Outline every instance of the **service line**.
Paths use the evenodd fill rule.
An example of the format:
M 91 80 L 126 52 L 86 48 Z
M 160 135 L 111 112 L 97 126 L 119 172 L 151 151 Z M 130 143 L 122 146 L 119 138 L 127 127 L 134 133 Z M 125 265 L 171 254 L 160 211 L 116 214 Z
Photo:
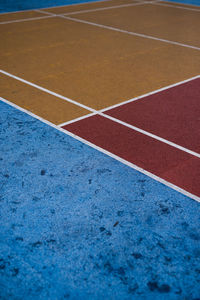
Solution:
M 29 21 L 33 21 L 37 20 L 50 18 L 54 18 L 56 16 L 50 15 L 46 16 L 45 14 L 45 16 L 37 17 L 30 18 L 20 19 L 15 20 L 5 21 L 0 22 L 0 25 L 8 24 L 13 23 L 17 23 Z

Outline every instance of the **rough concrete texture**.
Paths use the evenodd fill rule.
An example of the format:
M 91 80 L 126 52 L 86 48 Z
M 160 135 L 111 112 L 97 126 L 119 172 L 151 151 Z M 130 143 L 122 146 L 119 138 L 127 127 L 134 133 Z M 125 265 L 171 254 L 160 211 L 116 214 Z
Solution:
M 200 207 L 198 203 L 97 151 L 1 102 L 0 107 L 1 138 L 0 161 L 1 190 L 0 207 L 0 299 L 6 299 L 160 299 L 200 299 Z

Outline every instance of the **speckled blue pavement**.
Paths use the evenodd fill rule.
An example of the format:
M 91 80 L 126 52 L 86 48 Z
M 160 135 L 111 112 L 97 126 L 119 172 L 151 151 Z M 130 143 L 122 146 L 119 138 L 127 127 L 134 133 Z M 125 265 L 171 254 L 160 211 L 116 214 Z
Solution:
M 0 101 L 0 237 L 0 299 L 116 299 L 182 299 L 189 300 L 200 299 L 200 204 L 105 155 L 61 132 Z

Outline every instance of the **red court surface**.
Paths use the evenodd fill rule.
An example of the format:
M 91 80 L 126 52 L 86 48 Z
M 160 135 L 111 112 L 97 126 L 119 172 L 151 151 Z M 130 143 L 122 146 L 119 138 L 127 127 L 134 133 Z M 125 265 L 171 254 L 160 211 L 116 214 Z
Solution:
M 187 82 L 153 94 L 118 106 L 103 113 L 113 117 L 117 120 L 111 120 L 97 114 L 64 126 L 63 128 L 92 143 L 114 154 L 139 167 L 197 196 L 200 196 L 200 187 L 199 183 L 200 173 L 200 164 L 199 157 L 200 142 L 198 138 L 199 134 L 199 124 L 200 120 L 199 107 L 200 83 L 200 77 Z M 144 134 L 117 122 L 118 120 L 123 121 L 162 138 L 166 139 L 166 143 Z M 176 143 L 178 147 L 181 146 L 186 147 L 183 150 L 170 145 L 171 142 Z M 190 153 L 186 150 L 192 150 L 196 152 L 197 156 Z
M 163 91 L 143 98 L 124 105 L 119 106 L 111 110 L 106 111 L 105 113 L 116 118 L 164 138 L 196 152 L 200 153 L 200 139 L 198 138 L 200 135 L 200 78 L 195 79 L 190 81 Z

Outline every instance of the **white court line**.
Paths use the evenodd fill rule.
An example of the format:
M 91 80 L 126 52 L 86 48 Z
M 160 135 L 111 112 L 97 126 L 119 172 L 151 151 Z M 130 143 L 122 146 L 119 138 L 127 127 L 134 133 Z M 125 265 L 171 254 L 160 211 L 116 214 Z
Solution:
M 67 13 L 61 13 L 57 14 L 45 11 L 43 11 L 40 9 L 35 9 L 34 12 L 38 12 L 38 13 L 47 15 L 50 17 L 55 17 L 72 15 L 77 14 L 83 13 L 90 12 L 105 10 L 110 9 L 121 8 L 126 7 L 139 5 L 153 3 L 159 0 L 153 0 L 155 1 L 147 2 L 145 1 L 141 2 L 126 4 L 119 5 L 117 6 L 113 6 L 101 8 L 91 9 L 79 11 Z M 46 16 L 44 17 L 36 17 L 20 19 L 4 21 L 0 22 L 1 25 L 6 24 L 20 22 L 28 21 L 32 21 L 40 19 L 47 18 Z M 110 1 L 112 0 L 108 0 Z
M 76 105 L 90 111 L 95 114 L 97 114 L 103 117 L 120 124 L 131 129 L 141 133 L 152 138 L 169 145 L 180 150 L 196 157 L 200 158 L 200 154 L 179 145 L 163 138 L 153 134 L 149 132 L 122 121 L 118 119 L 98 111 L 88 106 L 82 104 L 76 101 L 56 93 L 49 90 L 38 85 L 34 84 L 19 77 L 11 74 L 2 70 L 0 70 L 0 74 L 1 73 L 15 79 L 40 90 L 47 93 L 59 98 Z M 85 116 L 81 117 L 84 118 Z
M 56 14 L 48 12 L 44 12 L 38 9 L 39 10 L 35 10 L 35 11 L 46 14 L 53 17 L 58 17 L 73 21 L 90 25 L 98 27 L 115 31 L 127 34 L 134 36 L 145 38 L 158 41 L 175 45 L 188 48 L 194 49 L 199 51 L 200 49 L 199 47 L 194 46 L 178 42 L 164 39 L 144 34 L 138 33 L 120 29 L 115 27 L 104 25 L 79 19 L 77 18 L 68 17 L 67 14 Z M 27 21 L 35 20 L 39 19 L 43 19 L 45 17 L 35 17 L 37 18 L 24 19 L 8 21 L 4 22 L 0 22 L 1 25 L 5 24 L 12 23 Z M 150 4 L 153 4 L 157 1 L 151 1 Z M 140 5 L 144 4 L 144 2 L 140 2 Z M 134 3 L 132 6 L 133 6 L 136 4 Z
M 59 98 L 76 105 L 90 111 L 94 113 L 97 111 L 87 106 L 76 101 L 66 97 L 54 92 L 40 86 L 23 79 L 19 77 L 2 70 L 0 70 L 0 74 L 1 73 L 5 75 L 15 79 L 24 83 L 40 90 L 47 93 Z
M 16 23 L 30 21 L 43 19 L 52 18 L 56 16 L 50 15 L 46 16 L 36 17 L 24 19 L 13 20 L 0 22 L 1 25 L 5 24 Z
M 94 26 L 98 27 L 115 31 L 119 32 L 124 33 L 135 36 L 149 39 L 154 40 L 179 46 L 193 49 L 198 50 L 200 51 L 200 48 L 195 46 L 190 45 L 177 42 L 169 40 L 159 38 L 152 36 L 139 33 L 129 31 L 120 29 L 115 27 L 104 25 L 96 23 L 83 20 L 75 18 L 69 17 L 63 15 L 59 15 L 59 17 L 65 18 L 69 20 Z
M 130 124 L 121 120 L 106 114 L 100 112 L 102 111 L 96 111 L 96 113 L 88 114 L 76 119 L 71 120 L 58 125 L 56 126 L 61 127 L 62 127 L 73 123 L 90 117 L 96 115 L 98 115 L 108 119 L 112 121 L 120 124 L 126 127 L 145 135 L 171 146 L 189 154 L 194 156 L 198 158 L 200 158 L 200 154 L 198 153 L 181 146 L 175 143 L 165 139 L 147 131 Z
M 48 121 L 34 114 L 27 110 L 22 108 L 15 104 L 1 97 L 0 96 L 0 100 L 5 103 L 29 115 L 36 119 L 37 119 L 46 124 L 62 132 L 67 135 L 68 135 L 85 144 L 93 148 L 122 163 L 141 173 L 142 173 L 155 180 L 167 186 L 180 193 L 197 201 L 198 202 L 200 202 L 200 197 L 190 193 L 183 189 L 147 171 L 141 168 L 136 165 L 131 163 L 116 155 L 84 139 L 68 131 L 63 129 Z
M 161 2 L 157 1 L 151 4 L 156 5 L 162 6 L 175 8 L 180 9 L 193 11 L 200 12 L 200 9 L 194 8 L 185 7 L 181 6 L 176 6 L 163 2 Z
M 56 126 L 61 127 L 62 127 L 73 123 L 84 119 L 98 114 L 94 113 L 91 113 L 86 115 L 85 115 L 74 119 L 69 121 L 67 121 Z
M 105 112 L 109 110 L 123 105 L 126 104 L 133 102 L 146 97 L 152 95 L 166 90 L 183 84 L 189 82 L 198 78 L 200 78 L 200 75 L 198 75 L 193 77 L 179 82 L 159 89 L 153 91 L 142 95 L 137 97 L 132 98 L 128 100 L 113 105 L 100 110 L 100 112 Z
M 51 12 L 44 12 L 47 13 L 49 15 L 55 16 L 69 20 L 94 26 L 119 32 L 127 34 L 134 36 L 150 39 L 154 40 L 171 44 L 193 49 L 198 50 L 200 51 L 200 48 L 195 46 L 190 45 L 177 42 L 169 40 L 158 38 L 156 38 L 156 37 L 138 33 L 124 30 L 114 27 L 100 24 L 83 20 L 77 18 L 69 17 L 66 15 L 50 13 Z M 141 4 L 143 4 L 142 1 Z

